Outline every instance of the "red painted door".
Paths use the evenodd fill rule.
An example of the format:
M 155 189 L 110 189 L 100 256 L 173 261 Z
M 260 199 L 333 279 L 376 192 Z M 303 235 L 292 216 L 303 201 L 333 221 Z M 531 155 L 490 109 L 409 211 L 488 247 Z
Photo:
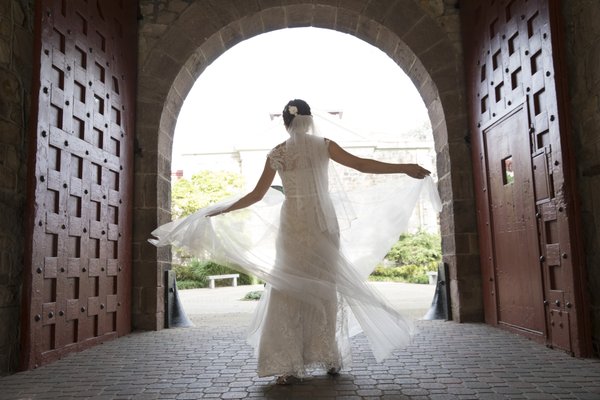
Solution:
M 570 159 L 567 109 L 561 95 L 565 90 L 562 70 L 559 2 L 554 0 L 461 0 L 461 13 L 472 147 L 483 281 L 484 305 L 486 321 L 526 335 L 548 345 L 580 355 L 591 354 L 591 342 L 583 274 L 582 245 L 578 240 L 579 230 L 576 192 L 574 188 L 574 165 Z
M 494 265 L 496 308 L 498 323 L 525 330 L 536 335 L 544 335 L 544 309 L 539 306 L 543 301 L 543 292 L 541 272 L 539 265 L 538 232 L 535 217 L 535 207 L 528 127 L 528 116 L 525 102 L 514 109 L 482 130 L 484 145 L 490 212 L 490 228 L 494 260 Z
M 22 367 L 31 368 L 56 359 L 69 352 L 75 351 L 130 332 L 131 252 L 132 154 L 134 130 L 134 107 L 136 59 L 136 2 L 127 0 L 43 0 L 36 3 L 36 56 L 40 63 L 34 66 L 34 94 L 32 112 L 32 144 L 30 154 L 30 191 L 28 215 L 27 262 L 24 288 Z

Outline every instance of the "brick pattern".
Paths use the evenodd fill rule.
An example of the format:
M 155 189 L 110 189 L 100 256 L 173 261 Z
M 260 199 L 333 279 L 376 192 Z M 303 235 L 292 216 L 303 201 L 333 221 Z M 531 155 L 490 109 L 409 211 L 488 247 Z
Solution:
M 598 2 L 591 0 L 582 0 L 575 2 L 561 2 L 565 25 L 568 72 L 569 79 L 570 113 L 572 141 L 578 170 L 577 177 L 578 191 L 581 201 L 581 217 L 583 224 L 586 270 L 589 290 L 594 350 L 596 355 L 600 357 L 600 267 L 600 232 L 598 228 L 600 224 L 600 138 L 598 131 L 600 124 L 600 114 L 598 110 L 600 95 L 600 75 L 597 67 L 600 56 L 600 31 L 597 22 L 600 17 L 600 8 Z
M 33 27 L 32 17 L 33 1 L 8 0 L 0 2 L 0 211 L 0 322 L 0 376 L 16 368 L 18 357 L 19 335 L 19 318 L 21 279 L 21 272 L 23 260 L 23 217 L 26 188 L 25 182 L 27 151 L 27 139 L 26 135 L 30 97 Z
M 134 255 L 134 296 L 140 299 L 139 306 L 134 303 L 135 326 L 142 328 L 153 328 L 159 325 L 163 310 L 160 304 L 150 313 L 142 300 L 152 301 L 157 299 L 143 294 L 162 287 L 161 270 L 169 267 L 169 255 L 152 248 L 145 241 L 153 227 L 170 220 L 169 193 L 171 147 L 176 118 L 186 95 L 199 75 L 214 59 L 239 42 L 259 34 L 283 28 L 315 26 L 352 34 L 384 51 L 403 68 L 419 90 L 429 111 L 435 140 L 440 192 L 444 204 L 441 221 L 444 254 L 451 271 L 454 318 L 461 321 L 482 320 L 482 308 L 478 253 L 471 166 L 468 145 L 465 141 L 466 114 L 457 4 L 457 0 L 413 1 L 390 2 L 385 0 L 359 1 L 354 0 L 304 2 L 299 1 L 219 2 L 187 2 L 176 0 L 142 0 L 139 43 L 138 106 L 139 113 L 137 123 L 140 158 L 136 161 L 136 184 L 138 188 L 134 214 Z
M 257 362 L 252 349 L 245 341 L 245 326 L 250 322 L 251 314 L 228 314 L 226 318 L 207 315 L 195 317 L 196 327 L 135 334 L 67 357 L 53 364 L 0 379 L 3 399 L 47 399 L 70 398 L 119 399 L 192 399 L 205 398 L 228 399 L 343 399 L 347 400 L 378 399 L 448 400 L 453 399 L 598 399 L 600 395 L 600 360 L 577 359 L 560 352 L 551 350 L 526 339 L 483 324 L 462 324 L 438 321 L 421 321 L 418 325 L 420 332 L 409 347 L 398 351 L 382 363 L 376 363 L 368 348 L 366 338 L 360 334 L 352 340 L 353 365 L 334 379 L 317 370 L 301 383 L 290 386 L 276 386 L 272 377 L 260 378 L 256 375 Z

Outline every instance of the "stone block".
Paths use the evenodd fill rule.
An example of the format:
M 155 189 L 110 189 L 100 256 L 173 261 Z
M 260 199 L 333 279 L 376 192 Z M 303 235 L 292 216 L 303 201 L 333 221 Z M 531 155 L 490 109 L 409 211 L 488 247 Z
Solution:
M 382 27 L 379 31 L 376 41 L 373 45 L 377 47 L 391 58 L 398 63 L 401 68 L 412 78 L 409 73 L 410 68 L 414 63 L 414 59 L 412 60 L 410 65 L 400 64 L 405 59 L 401 58 L 397 59 L 393 58 L 396 54 L 396 50 L 399 46 L 403 46 L 403 44 L 395 33 L 388 29 Z M 404 53 L 400 53 L 397 55 L 401 55 Z
M 312 23 L 314 12 L 314 8 L 312 4 L 296 4 L 285 7 L 286 18 L 287 22 L 287 27 L 291 28 L 294 27 L 308 27 L 312 25 Z
M 257 14 L 262 10 L 259 3 L 255 1 L 239 0 L 231 0 L 230 8 L 235 10 L 236 19 L 239 19 L 239 17 L 244 17 Z
M 163 140 L 160 141 L 158 146 L 159 150 L 157 168 L 158 174 L 164 177 L 169 177 L 170 180 L 171 170 L 171 164 L 172 142 L 167 133 L 163 131 L 161 136 Z M 172 130 L 168 132 L 173 132 Z
M 181 64 L 185 63 L 198 47 L 198 43 L 194 42 L 193 39 L 187 36 L 185 31 L 177 25 L 171 28 L 161 36 L 160 43 L 168 43 L 168 46 L 162 47 L 167 55 L 179 65 L 179 69 L 181 69 Z
M 335 24 L 335 29 L 340 32 L 353 34 L 357 31 L 360 15 L 352 11 L 342 9 L 338 9 L 337 12 Z
M 472 199 L 468 199 L 460 200 L 454 199 L 453 203 L 453 207 L 455 228 L 455 233 L 477 233 L 477 224 L 474 200 Z
M 11 49 L 9 45 L 6 41 L 2 40 L 0 40 L 0 66 L 5 66 L 6 68 L 10 64 L 11 58 L 11 53 L 12 55 Z
M 442 208 L 442 211 L 440 215 L 440 231 L 442 235 L 454 235 L 455 224 L 452 206 L 452 203 L 445 203 Z M 440 181 L 438 185 L 441 189 L 443 182 Z
M 13 2 L 11 1 L 3 1 L 1 2 L 0 3 L 0 17 L 2 17 L 10 21 L 12 21 L 12 10 Z
M 33 47 L 33 35 L 31 30 L 17 26 L 14 28 L 13 35 L 13 61 L 15 70 L 19 72 L 23 85 L 29 88 L 29 82 L 31 81 L 33 61 L 32 63 L 33 52 L 31 50 Z
M 155 194 L 157 201 L 157 205 L 163 208 L 168 208 L 171 203 L 171 184 L 170 180 L 167 180 L 159 177 L 157 180 L 157 185 L 156 187 L 157 191 Z
M 417 54 L 418 57 L 431 74 L 433 74 L 437 71 L 441 71 L 451 67 L 455 69 L 459 61 L 457 53 L 455 49 L 449 41 L 444 38 L 442 38 L 431 47 Z
M 170 266 L 172 259 L 172 255 L 171 246 L 165 246 L 157 248 L 157 259 L 160 264 L 162 269 L 165 270 L 170 268 Z
M 444 124 L 445 118 L 443 108 L 435 87 L 435 84 L 430 80 L 421 88 L 420 92 L 427 107 L 429 117 L 431 121 L 432 127 L 437 127 Z M 442 132 L 445 132 L 445 129 L 443 130 L 438 129 L 434 134 L 434 138 L 437 139 Z
M 147 241 L 133 241 L 132 244 L 132 260 L 135 262 L 141 261 L 142 248 L 146 242 Z
M 447 146 L 437 151 L 436 160 L 436 169 L 439 176 L 444 176 L 450 172 L 451 167 L 450 158 Z M 451 189 L 447 194 L 451 195 Z
M 262 6 L 265 10 L 261 13 L 262 17 L 263 25 L 266 33 L 267 32 L 287 27 L 286 20 L 286 15 L 284 9 L 281 7 L 269 8 Z
M 140 72 L 144 79 L 148 79 L 152 82 L 156 80 L 164 82 L 162 86 L 155 87 L 154 85 L 151 85 L 147 88 L 151 90 L 157 90 L 164 87 L 164 83 L 168 84 L 169 88 L 181 68 L 181 64 L 167 53 L 164 48 L 155 47 L 150 53 Z
M 132 312 L 133 314 L 137 314 L 141 313 L 142 307 L 142 294 L 143 288 L 140 286 L 133 286 L 131 292 L 131 296 Z
M 156 16 L 156 23 L 158 24 L 167 26 L 171 24 L 178 18 L 179 14 L 176 12 L 167 11 L 163 10 Z
M 151 39 L 157 39 L 162 37 L 168 29 L 168 25 L 163 24 L 151 23 L 144 21 L 140 24 L 139 35 L 146 38 Z
M 456 240 L 455 235 L 451 234 L 442 234 L 441 237 L 442 253 L 448 255 L 452 255 L 456 254 Z
M 453 198 L 456 200 L 474 199 L 474 182 L 473 178 L 472 169 L 468 168 L 469 169 L 457 171 L 453 171 L 453 177 L 456 178 L 452 180 L 452 186 Z M 470 158 L 465 159 L 465 163 L 471 165 Z
M 381 24 L 368 18 L 363 17 L 365 16 L 360 15 L 355 36 L 360 39 L 368 43 L 373 45 L 377 40 L 378 35 L 380 30 L 385 28 Z
M 157 176 L 152 174 L 136 174 L 136 177 L 134 181 L 134 207 L 139 208 L 149 208 L 156 207 L 157 201 Z
M 144 288 L 155 288 L 162 284 L 162 276 L 160 273 L 158 265 L 155 259 L 157 248 L 148 243 L 147 247 L 148 251 L 145 256 L 146 260 L 134 263 L 132 271 L 132 275 L 133 287 Z M 142 302 L 144 295 L 142 292 Z
M 206 40 L 200 47 L 200 49 L 206 60 L 207 64 L 211 64 L 215 60 L 222 54 L 227 50 L 224 46 L 220 34 L 216 33 Z
M 13 306 L 11 307 L 4 307 L 0 308 L 0 321 L 2 321 L 2 324 L 0 324 L 0 347 L 8 346 L 9 347 L 18 346 L 18 334 L 19 330 L 14 328 L 19 326 L 19 306 Z
M 16 277 L 12 274 L 8 275 L 4 275 L 0 276 L 0 307 L 19 307 L 20 303 L 20 289 L 16 281 Z M 13 269 L 15 265 L 9 266 L 9 270 Z
M 187 60 L 185 66 L 181 70 L 173 83 L 171 91 L 175 91 L 182 99 L 186 98 L 189 92 L 196 81 L 196 77 L 192 76 L 192 75 L 187 67 Z
M 336 14 L 339 10 L 334 7 L 329 6 L 331 5 L 316 4 L 315 7 L 313 21 L 312 26 L 322 28 L 334 29 L 336 21 Z
M 169 180 L 170 180 L 171 172 L 171 164 L 170 153 L 168 157 L 162 154 L 159 154 L 158 161 L 158 175 L 164 179 Z
M 151 208 L 143 209 L 138 208 L 134 209 L 133 222 L 134 228 L 135 226 L 133 239 L 138 242 L 143 241 L 150 237 L 150 233 L 157 227 L 157 222 L 156 209 Z
M 16 172 L 3 167 L 4 166 L 0 165 L 0 190 L 8 191 L 13 192 L 17 190 L 18 174 L 17 176 Z
M 144 286 L 142 293 L 142 307 L 141 312 L 145 314 L 154 314 L 159 311 L 158 308 L 158 304 L 159 300 L 157 296 L 160 288 L 148 286 Z
M 479 254 L 478 250 L 477 235 L 473 233 L 461 233 L 454 235 L 455 250 L 455 254 L 460 255 L 466 255 Z
M 449 142 L 456 141 L 464 141 L 464 138 L 467 131 L 467 121 L 466 104 L 463 93 L 458 91 L 454 91 L 452 92 L 440 92 L 440 99 L 443 105 L 445 117 L 447 124 L 455 124 L 451 127 L 455 127 L 457 120 L 460 124 L 460 132 L 458 136 L 449 135 Z M 454 131 L 449 125 L 448 130 L 449 134 Z
M 419 89 L 419 93 L 424 103 L 428 109 L 433 105 L 438 106 L 437 102 L 441 104 L 437 88 L 431 77 L 432 76 L 428 76 L 426 81 L 424 81 Z M 436 126 L 441 120 L 437 117 L 431 121 L 432 126 Z
M 172 219 L 170 204 L 168 205 L 170 206 L 161 207 L 157 210 L 158 218 L 158 224 L 161 225 L 170 222 Z
M 158 153 L 155 151 L 150 151 L 150 149 L 145 150 L 138 147 L 138 152 L 134 159 L 134 168 L 137 180 L 137 174 L 157 174 L 158 166 Z M 140 139 L 136 140 L 136 144 L 143 140 L 143 135 Z M 136 193 L 134 193 L 134 198 L 136 197 Z
M 342 8 L 362 14 L 369 2 L 362 0 L 326 0 L 324 1 L 320 1 L 321 4 L 325 4 L 333 6 L 337 6 L 338 8 Z
M 391 13 L 393 7 L 395 7 L 395 2 L 391 2 L 384 0 L 375 0 L 369 2 L 362 12 L 363 15 L 378 22 L 384 22 L 388 18 Z
M 186 62 L 185 67 L 187 69 L 194 81 L 198 79 L 198 78 L 206 68 L 209 64 L 200 49 L 197 49 L 190 57 Z
M 172 87 L 167 97 L 159 125 L 159 129 L 167 134 L 169 139 L 171 139 L 174 137 L 174 132 L 177 121 L 177 117 L 182 107 L 185 98 L 176 91 L 174 87 Z M 159 136 L 159 144 L 161 138 Z M 172 140 L 168 141 L 172 143 Z
M 134 329 L 143 330 L 150 330 L 155 331 L 160 330 L 164 328 L 164 317 L 163 313 L 140 313 L 132 315 L 133 325 Z
M 436 24 L 429 18 L 422 18 L 404 35 L 401 36 L 401 40 L 405 41 L 414 51 L 418 55 L 423 53 L 432 48 L 441 41 L 447 39 L 443 31 L 442 32 Z
M 178 14 L 178 15 L 182 13 L 191 4 L 187 1 L 179 0 L 170 0 L 167 5 L 168 10 Z
M 435 82 L 438 92 L 443 93 L 452 93 L 458 90 L 462 92 L 463 88 L 459 86 L 459 82 L 464 84 L 464 77 L 463 79 L 464 72 L 460 64 L 458 56 L 454 63 L 445 63 L 444 68 L 436 69 L 430 72 L 433 81 Z
M 14 145 L 0 143 L 0 168 L 5 168 L 9 170 L 14 172 L 16 175 L 21 163 L 20 152 Z
M 227 26 L 223 27 L 219 32 L 222 41 L 224 45 L 225 49 L 229 49 L 233 47 L 245 39 L 242 30 L 242 28 L 239 22 L 233 22 Z
M 26 27 L 27 16 L 25 11 L 29 11 L 25 9 L 27 2 L 13 2 L 12 13 L 12 18 L 13 24 L 22 27 Z
M 186 38 L 193 43 L 200 44 L 204 42 L 208 38 L 214 36 L 221 27 L 233 21 L 231 20 L 220 20 L 218 15 L 207 6 L 206 2 L 200 2 L 196 1 L 191 3 L 189 8 L 182 14 L 176 23 L 177 27 L 181 29 Z M 168 42 L 161 43 L 168 46 Z
M 258 13 L 251 14 L 243 18 L 239 21 L 243 37 L 246 39 L 256 36 L 265 32 L 262 22 L 261 14 L 257 12 Z
M 143 21 L 151 21 L 155 20 L 155 4 L 146 2 L 144 1 L 140 1 L 139 8 L 140 13 L 143 18 Z

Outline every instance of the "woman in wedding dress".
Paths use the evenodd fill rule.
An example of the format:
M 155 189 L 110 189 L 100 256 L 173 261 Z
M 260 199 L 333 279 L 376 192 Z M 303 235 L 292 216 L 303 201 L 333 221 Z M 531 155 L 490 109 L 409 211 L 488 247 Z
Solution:
M 267 284 L 253 319 L 248 340 L 256 348 L 259 376 L 277 376 L 277 384 L 290 384 L 305 376 L 309 369 L 319 368 L 334 376 L 350 362 L 349 336 L 364 330 L 377 361 L 385 358 L 395 349 L 408 343 L 413 330 L 412 324 L 391 307 L 367 282 L 368 275 L 405 228 L 408 218 L 422 190 L 428 190 L 435 202 L 439 202 L 428 171 L 417 164 L 395 164 L 357 157 L 347 152 L 333 141 L 317 135 L 309 105 L 302 100 L 295 99 L 286 104 L 282 116 L 290 138 L 270 151 L 261 176 L 253 190 L 244 196 L 208 207 L 186 218 L 162 226 L 153 232 L 156 245 L 176 244 L 199 256 L 209 254 L 211 259 L 263 279 Z M 331 189 L 329 160 L 364 173 L 379 174 L 404 174 L 410 177 L 400 188 L 372 188 L 356 195 Z M 282 179 L 283 194 L 270 188 L 276 174 Z

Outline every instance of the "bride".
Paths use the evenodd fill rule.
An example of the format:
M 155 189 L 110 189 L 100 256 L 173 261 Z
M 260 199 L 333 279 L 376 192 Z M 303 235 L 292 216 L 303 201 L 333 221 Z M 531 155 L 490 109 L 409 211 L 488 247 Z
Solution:
M 304 100 L 294 99 L 285 106 L 282 116 L 290 137 L 269 152 L 262 174 L 253 190 L 246 195 L 205 208 L 185 218 L 159 227 L 153 233 L 158 239 L 151 242 L 158 246 L 174 244 L 198 256 L 210 255 L 210 259 L 264 279 L 267 284 L 251 324 L 248 340 L 257 350 L 259 376 L 278 376 L 277 384 L 290 384 L 306 375 L 308 369 L 320 368 L 333 375 L 350 363 L 350 336 L 362 330 L 366 335 L 376 360 L 383 360 L 395 349 L 408 343 L 413 329 L 411 323 L 394 310 L 367 282 L 368 275 L 406 228 L 408 219 L 422 191 L 428 192 L 435 206 L 439 207 L 439 198 L 427 170 L 416 164 L 394 164 L 353 156 L 333 141 L 317 135 L 310 107 Z M 346 193 L 334 187 L 336 182 L 330 182 L 329 159 L 364 173 L 379 174 L 402 174 L 409 177 L 399 182 L 399 186 L 381 185 L 359 191 Z M 282 179 L 283 193 L 270 188 L 276 174 Z

